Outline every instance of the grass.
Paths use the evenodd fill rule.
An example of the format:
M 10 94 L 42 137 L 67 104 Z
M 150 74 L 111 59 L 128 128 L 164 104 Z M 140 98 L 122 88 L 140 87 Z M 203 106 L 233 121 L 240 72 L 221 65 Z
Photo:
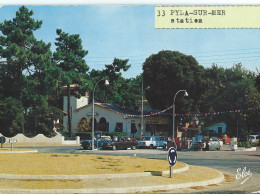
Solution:
M 169 165 L 167 160 L 148 159 L 135 157 L 114 156 L 110 156 L 102 155 L 103 156 L 80 154 L 60 154 L 38 153 L 14 154 L 6 154 L 2 153 L 0 159 L 0 170 L 1 174 L 17 174 L 40 175 L 76 175 L 99 174 L 128 173 L 135 173 L 149 171 L 164 171 L 169 169 Z M 172 169 L 176 169 L 184 167 L 184 163 L 178 162 Z
M 0 179 L 0 188 L 5 189 L 19 188 L 22 189 L 66 189 L 101 188 L 118 188 L 127 187 L 144 186 L 165 185 L 183 183 L 187 183 L 197 181 L 201 181 L 215 178 L 219 174 L 215 170 L 207 168 L 195 166 L 190 166 L 190 170 L 182 173 L 177 174 L 173 174 L 173 178 L 169 178 L 169 175 L 158 176 L 142 177 L 119 178 L 115 178 L 111 179 L 107 178 L 96 180 L 98 179 L 82 180 L 14 180 Z M 198 187 L 193 187 L 193 189 L 201 189 Z

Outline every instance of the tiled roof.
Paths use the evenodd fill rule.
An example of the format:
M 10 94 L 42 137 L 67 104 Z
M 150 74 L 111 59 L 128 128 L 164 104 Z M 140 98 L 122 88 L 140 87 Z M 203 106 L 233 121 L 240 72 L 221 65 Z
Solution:
M 135 110 L 131 110 L 127 108 L 122 106 L 118 106 L 108 103 L 95 103 L 95 106 L 99 106 L 105 108 L 114 112 L 119 113 L 125 115 L 134 115 L 139 116 L 140 114 L 141 113 Z M 82 109 L 87 108 L 87 107 L 92 106 L 92 104 L 88 104 L 88 105 L 83 106 L 74 110 L 79 111 Z
M 108 109 L 112 111 L 126 115 L 140 115 L 140 111 L 139 113 L 138 111 L 129 109 L 123 106 L 117 106 L 112 104 L 106 103 L 95 103 L 95 104 Z

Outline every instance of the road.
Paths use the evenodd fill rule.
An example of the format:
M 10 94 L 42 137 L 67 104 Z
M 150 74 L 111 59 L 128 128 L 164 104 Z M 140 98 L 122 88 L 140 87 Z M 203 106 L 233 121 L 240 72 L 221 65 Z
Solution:
M 206 192 L 214 190 L 215 191 L 222 191 L 245 192 L 249 192 L 260 191 L 260 147 L 258 147 L 256 152 L 240 152 L 226 151 L 229 149 L 229 145 L 224 145 L 220 151 L 178 151 L 178 160 L 185 163 L 192 165 L 204 166 L 213 168 L 221 171 L 225 173 L 233 175 L 234 178 L 237 174 L 238 179 L 231 184 L 226 184 L 215 187 L 209 187 L 203 188 L 200 191 Z M 167 160 L 167 150 L 157 149 L 120 150 L 115 151 L 109 150 L 95 150 L 97 151 L 87 150 L 88 151 L 83 150 L 78 146 L 57 146 L 53 147 L 35 147 L 39 152 L 48 153 L 65 153 L 92 154 L 111 155 L 132 156 L 150 158 Z M 243 169 L 249 174 L 249 170 L 252 175 L 248 180 L 241 184 L 249 176 L 242 178 L 238 178 L 241 174 Z M 240 173 L 238 175 L 238 169 L 241 169 Z M 185 190 L 188 191 L 193 191 L 191 190 Z

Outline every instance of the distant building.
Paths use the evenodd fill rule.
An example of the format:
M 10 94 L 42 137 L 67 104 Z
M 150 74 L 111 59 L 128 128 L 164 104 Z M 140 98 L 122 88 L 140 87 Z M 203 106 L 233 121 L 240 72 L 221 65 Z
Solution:
M 217 122 L 219 123 L 212 124 L 206 127 L 210 132 L 220 134 L 226 133 L 226 131 L 227 125 L 223 122 Z

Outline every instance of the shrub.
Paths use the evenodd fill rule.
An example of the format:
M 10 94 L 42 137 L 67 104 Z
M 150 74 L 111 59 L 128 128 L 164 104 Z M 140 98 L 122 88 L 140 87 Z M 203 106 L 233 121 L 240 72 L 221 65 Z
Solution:
M 250 147 L 254 146 L 248 141 L 244 142 L 240 142 L 238 143 L 238 147 L 252 148 Z

